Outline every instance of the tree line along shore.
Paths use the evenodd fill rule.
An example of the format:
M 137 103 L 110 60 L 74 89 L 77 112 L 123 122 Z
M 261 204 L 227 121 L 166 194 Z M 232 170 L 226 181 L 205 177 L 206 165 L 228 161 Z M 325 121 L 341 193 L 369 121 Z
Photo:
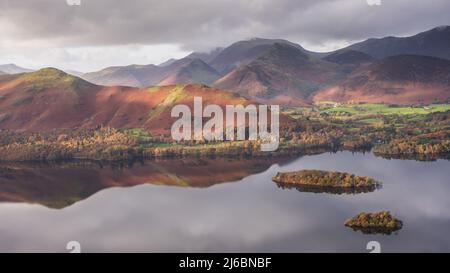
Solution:
M 423 160 L 430 160 L 450 157 L 450 111 L 421 114 L 383 114 L 371 113 L 359 114 L 319 109 L 309 107 L 286 110 L 285 114 L 292 118 L 292 122 L 283 125 L 280 129 L 280 145 L 278 150 L 272 153 L 262 152 L 260 148 L 261 142 L 253 141 L 220 142 L 208 141 L 189 141 L 175 142 L 168 136 L 154 135 L 140 128 L 120 128 L 100 127 L 92 129 L 60 129 L 42 132 L 20 132 L 0 129 L 0 161 L 43 161 L 81 159 L 104 160 L 108 161 L 142 159 L 200 156 L 273 156 L 291 154 L 309 154 L 340 150 L 363 151 L 373 150 L 375 155 L 390 158 L 413 158 Z

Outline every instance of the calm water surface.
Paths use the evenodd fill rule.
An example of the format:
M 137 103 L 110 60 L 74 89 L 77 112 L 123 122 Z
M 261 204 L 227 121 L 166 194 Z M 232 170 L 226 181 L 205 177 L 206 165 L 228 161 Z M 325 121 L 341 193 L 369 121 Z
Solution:
M 84 252 L 113 252 L 117 251 L 144 252 L 248 252 L 366 252 L 367 241 L 378 240 L 384 252 L 450 251 L 450 161 L 423 162 L 407 160 L 388 160 L 368 154 L 353 154 L 348 151 L 334 154 L 324 154 L 285 160 L 218 160 L 148 162 L 123 168 L 119 167 L 82 165 L 52 166 L 4 165 L 0 167 L 0 252 L 45 251 L 65 252 L 66 242 L 74 240 L 79 241 Z M 278 171 L 291 171 L 308 168 L 344 171 L 373 177 L 383 183 L 383 188 L 374 192 L 355 195 L 337 195 L 322 193 L 303 193 L 293 189 L 282 189 L 270 180 Z M 404 222 L 404 228 L 394 235 L 365 235 L 347 228 L 343 224 L 346 219 L 364 211 L 390 210 Z

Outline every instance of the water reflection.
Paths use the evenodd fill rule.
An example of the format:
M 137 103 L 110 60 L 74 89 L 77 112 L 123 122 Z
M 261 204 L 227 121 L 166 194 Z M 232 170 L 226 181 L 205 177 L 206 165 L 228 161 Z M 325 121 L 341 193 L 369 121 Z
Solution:
M 347 187 L 334 187 L 330 186 L 328 187 L 324 186 L 312 185 L 296 185 L 292 184 L 280 183 L 275 182 L 279 188 L 289 190 L 294 189 L 300 192 L 320 193 L 337 194 L 352 194 L 352 195 L 364 193 L 369 193 L 382 188 L 381 184 L 371 186 Z
M 153 169 L 152 176 L 138 166 L 122 170 L 115 170 L 110 168 L 86 170 L 82 177 L 77 168 L 53 178 L 51 168 L 43 173 L 35 170 L 23 170 L 32 179 L 12 180 L 21 182 L 26 190 L 8 180 L 7 175 L 2 175 L 2 198 L 6 201 L 42 203 L 50 198 L 52 203 L 67 198 L 58 198 L 56 192 L 61 192 L 74 199 L 86 196 L 91 197 L 63 209 L 57 210 L 25 203 L 0 203 L 0 251 L 64 251 L 67 241 L 77 240 L 81 243 L 83 251 L 184 252 L 209 251 L 270 252 L 366 252 L 366 243 L 375 240 L 380 242 L 382 252 L 450 251 L 450 239 L 447 234 L 450 227 L 450 180 L 450 161 L 421 162 L 406 160 L 389 160 L 375 157 L 370 154 L 343 153 L 308 156 L 278 164 L 263 164 L 256 168 L 252 161 L 223 163 L 222 168 L 196 167 L 188 174 L 171 161 L 166 163 L 165 167 L 169 174 Z M 383 183 L 383 188 L 374 192 L 358 195 L 332 195 L 324 193 L 316 194 L 280 189 L 270 180 L 278 172 L 294 171 L 299 169 L 320 169 L 353 173 L 364 176 L 369 176 Z M 368 235 L 356 232 L 344 226 L 345 220 L 364 211 L 389 210 L 405 223 L 396 236 Z M 155 182 L 153 174 L 175 185 L 183 185 L 178 179 L 199 187 L 171 187 L 143 184 L 133 187 L 107 189 L 92 195 L 102 185 L 136 185 L 138 181 Z M 32 187 L 36 177 L 41 177 L 41 181 L 53 181 Z M 71 186 L 55 185 L 67 180 L 73 181 Z M 170 172 L 180 169 L 176 178 L 170 177 Z M 222 183 L 212 187 L 206 187 L 220 181 L 237 183 Z M 83 183 L 77 190 L 70 189 L 78 183 Z M 88 181 L 98 184 L 89 189 Z M 110 175 L 103 176 L 96 173 L 105 171 Z M 60 188 L 50 195 L 52 187 Z M 208 178 L 202 172 L 209 173 Z
M 64 208 L 88 197 L 103 189 L 114 187 L 127 187 L 145 184 L 150 184 L 185 187 L 206 187 L 226 182 L 239 180 L 254 173 L 262 172 L 270 167 L 275 162 L 274 158 L 252 160 L 246 159 L 229 159 L 218 158 L 214 159 L 178 160 L 165 160 L 138 162 L 107 163 L 83 161 L 51 163 L 6 163 L 0 164 L 0 202 L 17 202 L 36 203 L 51 208 Z

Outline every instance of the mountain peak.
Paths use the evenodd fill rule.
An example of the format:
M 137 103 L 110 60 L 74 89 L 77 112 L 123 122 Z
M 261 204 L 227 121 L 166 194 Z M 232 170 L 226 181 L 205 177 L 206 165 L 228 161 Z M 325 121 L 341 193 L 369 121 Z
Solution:
M 76 88 L 85 85 L 92 85 L 92 84 L 80 78 L 76 77 L 56 68 L 51 67 L 47 67 L 36 71 L 22 74 L 21 73 L 19 77 L 20 81 L 28 85 L 35 87 L 72 87 Z
M 31 72 L 24 75 L 24 77 L 29 78 L 38 78 L 43 80 L 44 79 L 52 79 L 56 80 L 64 78 L 77 78 L 75 77 L 70 75 L 59 69 L 51 67 L 46 67 L 48 68 L 43 68 L 34 72 Z
M 295 66 L 303 64 L 309 60 L 310 56 L 298 48 L 288 44 L 280 43 L 274 43 L 266 52 L 257 59 L 257 61 L 261 61 L 278 64 L 282 66 Z
M 179 83 L 186 84 L 194 83 L 211 84 L 221 76 L 217 71 L 206 63 L 201 59 L 195 58 L 189 58 L 187 57 L 182 60 L 184 61 L 178 69 L 171 73 L 164 79 L 157 84 L 161 86 L 166 85 L 170 85 Z

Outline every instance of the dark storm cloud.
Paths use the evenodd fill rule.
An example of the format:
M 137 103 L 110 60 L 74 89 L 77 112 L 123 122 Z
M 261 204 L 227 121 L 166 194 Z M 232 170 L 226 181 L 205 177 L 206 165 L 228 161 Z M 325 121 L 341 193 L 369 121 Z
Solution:
M 65 0 L 28 0 L 24 1 L 0 0 L 0 22 L 9 30 L 7 39 L 26 41 L 30 39 L 48 40 L 59 46 L 83 46 L 136 44 L 177 44 L 186 49 L 202 49 L 220 45 L 225 45 L 236 40 L 254 37 L 286 38 L 299 43 L 313 46 L 342 41 L 354 41 L 376 36 L 412 34 L 439 25 L 450 24 L 450 0 L 382 0 L 382 6 L 369 6 L 365 0 L 279 0 L 275 1 L 261 0 L 168 0 L 162 1 L 146 0 L 82 0 L 82 6 L 68 6 Z

